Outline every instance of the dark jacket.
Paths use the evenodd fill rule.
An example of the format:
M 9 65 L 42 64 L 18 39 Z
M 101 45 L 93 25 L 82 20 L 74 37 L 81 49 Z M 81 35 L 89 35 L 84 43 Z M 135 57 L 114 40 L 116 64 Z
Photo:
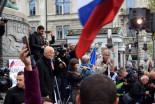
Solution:
M 46 58 L 45 56 L 42 56 L 38 61 L 36 64 L 37 68 L 38 66 L 39 78 L 40 82 L 41 96 L 44 97 L 49 96 L 51 100 L 52 99 L 54 101 L 55 101 L 54 96 L 54 76 L 58 74 L 63 70 L 59 69 L 57 70 L 55 69 L 53 70 L 51 66 L 51 60 Z
M 42 104 L 41 97 L 40 87 L 39 82 L 38 70 L 37 67 L 32 67 L 33 69 L 33 71 L 29 71 L 25 70 L 24 72 L 25 86 L 25 104 Z
M 67 74 L 67 80 L 68 80 L 70 84 L 72 89 L 79 89 L 81 80 L 83 79 L 86 73 L 86 69 L 85 71 L 84 69 L 80 75 L 78 75 L 72 71 L 69 70 Z
M 57 76 L 61 78 L 64 78 L 65 80 L 68 69 L 67 67 L 69 63 L 70 59 L 70 58 L 65 55 L 66 56 L 62 57 L 59 56 L 55 58 L 55 66 L 58 70 L 58 67 L 61 62 L 58 61 L 58 57 L 59 58 L 66 64 L 66 67 L 64 67 L 62 73 L 58 74 Z
M 3 36 L 5 32 L 5 26 L 0 26 L 0 36 Z
M 137 75 L 135 73 L 131 72 L 130 71 L 126 77 L 125 78 L 125 82 L 126 80 L 127 84 L 128 85 L 124 86 L 125 92 L 131 91 L 130 90 L 132 87 L 134 83 L 138 81 Z
M 16 86 L 12 88 L 7 92 L 4 102 L 4 104 L 20 104 L 25 102 L 24 91 L 24 89 L 20 88 L 19 88 Z
M 136 101 L 138 101 L 139 98 L 145 96 L 146 94 L 145 95 L 145 90 L 144 85 L 140 82 L 142 81 L 139 81 L 135 83 L 129 92 L 129 95 Z
M 40 35 L 36 32 L 33 33 L 35 34 L 30 35 L 29 43 L 30 45 L 31 50 L 31 54 L 34 55 L 35 60 L 37 61 L 43 54 L 43 49 L 40 48 L 44 45 L 44 42 L 42 36 Z

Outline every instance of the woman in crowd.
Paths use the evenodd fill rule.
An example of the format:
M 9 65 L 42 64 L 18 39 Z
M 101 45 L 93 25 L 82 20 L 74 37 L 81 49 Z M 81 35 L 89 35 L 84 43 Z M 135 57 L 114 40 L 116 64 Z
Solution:
M 90 64 L 90 57 L 88 55 L 84 55 L 83 57 L 82 55 L 81 62 L 82 63 L 80 67 L 79 69 L 78 67 L 78 72 L 81 73 L 82 73 L 82 72 L 86 66 L 86 69 L 87 67 L 86 73 L 83 79 L 85 79 L 90 75 L 96 74 L 95 73 L 94 69 L 95 71 L 95 67 L 93 64 L 91 68 L 89 64 Z
M 72 96 L 73 104 L 75 104 L 76 98 L 76 97 L 78 94 L 78 90 L 80 86 L 80 83 L 83 78 L 84 77 L 86 72 L 86 68 L 85 67 L 81 74 L 79 73 L 77 69 L 79 65 L 79 61 L 75 58 L 74 58 L 70 60 L 68 68 L 69 68 L 69 70 L 67 74 L 67 79 L 69 82 L 71 86 L 72 94 Z

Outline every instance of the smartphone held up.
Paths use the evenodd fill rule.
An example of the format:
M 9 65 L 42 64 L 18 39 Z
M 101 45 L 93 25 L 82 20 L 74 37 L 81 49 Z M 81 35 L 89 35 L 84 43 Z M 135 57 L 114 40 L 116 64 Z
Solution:
M 27 36 L 25 36 L 22 38 L 23 44 L 24 45 L 26 45 L 27 49 L 27 51 L 29 51 L 28 57 L 29 56 L 31 55 L 31 52 L 28 39 Z

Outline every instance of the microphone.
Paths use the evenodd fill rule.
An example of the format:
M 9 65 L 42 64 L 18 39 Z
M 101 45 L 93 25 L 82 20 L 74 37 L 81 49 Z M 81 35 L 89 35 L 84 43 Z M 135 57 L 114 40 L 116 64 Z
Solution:
M 109 63 L 110 66 L 112 66 L 112 63 Z
M 57 58 L 59 62 L 60 63 L 62 63 L 66 68 L 66 64 L 59 58 Z

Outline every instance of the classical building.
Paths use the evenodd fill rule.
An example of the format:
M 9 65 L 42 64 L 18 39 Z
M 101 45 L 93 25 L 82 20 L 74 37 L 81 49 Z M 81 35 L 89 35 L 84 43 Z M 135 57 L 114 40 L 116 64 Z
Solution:
M 79 37 L 82 27 L 79 21 L 78 14 L 78 0 L 13 0 L 18 7 L 19 7 L 19 11 L 23 12 L 27 17 L 30 26 L 32 27 L 33 31 L 35 31 L 36 30 L 38 25 L 42 25 L 46 28 L 47 32 L 48 30 L 52 30 L 56 37 L 56 44 L 60 45 L 59 44 L 67 42 L 68 44 L 72 43 L 76 44 L 78 41 Z M 135 32 L 131 30 L 129 30 L 128 25 L 128 18 L 129 8 L 140 7 L 146 7 L 148 2 L 145 0 L 124 0 L 124 2 L 119 11 L 113 22 L 103 27 L 103 31 L 104 30 L 110 29 L 115 30 L 117 27 L 118 29 L 117 33 L 113 33 L 114 51 L 113 56 L 114 54 L 116 59 L 117 58 L 115 65 L 117 66 L 121 65 L 125 66 L 127 63 L 129 53 L 128 50 L 128 45 L 132 43 L 132 52 L 133 62 L 136 63 L 137 57 L 136 48 L 135 50 L 134 44 L 136 40 L 135 37 Z M 98 42 L 100 45 L 99 49 L 98 47 L 98 52 L 101 53 L 102 48 L 105 48 L 107 31 L 103 33 L 101 32 L 94 41 L 94 42 Z M 143 42 L 142 43 L 143 36 L 149 36 L 150 40 L 150 36 L 146 33 L 144 32 L 140 32 L 139 38 L 141 43 L 140 44 L 140 62 L 143 63 L 143 52 L 142 48 Z M 72 35 L 68 34 L 68 33 L 72 31 L 74 31 Z M 79 30 L 78 35 L 75 31 Z M 47 35 L 47 39 L 51 37 Z M 93 48 L 93 43 L 92 46 Z

